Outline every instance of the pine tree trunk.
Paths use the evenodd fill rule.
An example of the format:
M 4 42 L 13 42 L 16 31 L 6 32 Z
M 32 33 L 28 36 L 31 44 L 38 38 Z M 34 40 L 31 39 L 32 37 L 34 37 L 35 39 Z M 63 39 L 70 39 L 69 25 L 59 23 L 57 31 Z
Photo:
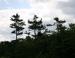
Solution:
M 16 41 L 17 39 L 17 28 L 16 30 Z
M 34 30 L 35 40 L 36 38 L 36 30 Z

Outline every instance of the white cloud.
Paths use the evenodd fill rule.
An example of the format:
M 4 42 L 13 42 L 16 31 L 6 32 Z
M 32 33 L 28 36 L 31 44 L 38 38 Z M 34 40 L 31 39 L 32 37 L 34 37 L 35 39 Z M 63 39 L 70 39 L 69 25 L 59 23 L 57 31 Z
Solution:
M 60 9 L 57 8 L 58 0 L 39 0 L 37 1 L 37 0 L 22 0 L 22 1 L 26 1 L 29 2 L 30 5 L 31 5 L 31 8 L 30 9 L 6 9 L 6 10 L 0 10 L 0 29 L 3 31 L 0 33 L 0 36 L 2 39 L 0 39 L 1 42 L 3 40 L 6 39 L 7 40 L 6 38 L 10 38 L 13 39 L 13 37 L 10 32 L 11 32 L 11 29 L 9 28 L 10 23 L 11 23 L 10 18 L 13 14 L 19 13 L 20 16 L 21 16 L 22 19 L 24 19 L 24 21 L 26 21 L 27 22 L 27 20 L 32 18 L 34 14 L 37 14 L 39 17 L 42 17 L 45 23 L 46 21 L 48 22 L 51 21 L 51 19 L 53 19 L 54 17 L 56 17 L 56 16 L 60 18 L 64 18 L 65 17 L 67 18 L 67 15 L 63 14 L 63 12 Z M 4 28 L 4 30 L 2 30 Z M 5 37 L 3 37 L 4 35 Z M 21 1 L 21 0 L 18 0 Z M 9 40 L 9 39 L 8 39 Z

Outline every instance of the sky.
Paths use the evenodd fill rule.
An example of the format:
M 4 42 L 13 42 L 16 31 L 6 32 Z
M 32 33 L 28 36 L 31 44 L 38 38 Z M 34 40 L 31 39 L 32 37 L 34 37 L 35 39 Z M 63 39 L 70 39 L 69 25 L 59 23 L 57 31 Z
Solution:
M 75 23 L 75 0 L 0 0 L 0 41 L 9 41 L 16 38 L 15 37 L 15 36 L 11 34 L 12 29 L 9 27 L 11 23 L 10 19 L 12 15 L 16 14 L 17 12 L 19 14 L 21 19 L 23 19 L 27 24 L 27 20 L 30 19 L 32 19 L 35 14 L 39 16 L 37 17 L 43 18 L 43 21 L 48 23 L 52 23 L 53 22 L 53 18 L 55 17 L 59 17 L 61 21 L 62 20 L 66 20 L 67 22 L 67 24 L 72 22 Z

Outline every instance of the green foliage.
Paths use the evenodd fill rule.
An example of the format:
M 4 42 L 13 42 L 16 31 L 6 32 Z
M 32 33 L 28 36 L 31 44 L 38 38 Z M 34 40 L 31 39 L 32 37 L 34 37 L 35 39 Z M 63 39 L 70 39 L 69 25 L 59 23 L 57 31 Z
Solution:
M 55 29 L 59 32 L 55 32 L 49 35 L 48 34 L 44 34 L 41 36 L 37 37 L 37 39 L 31 38 L 30 36 L 26 36 L 26 37 L 25 39 L 21 38 L 20 38 L 16 40 L 14 40 L 10 42 L 7 41 L 3 42 L 0 43 L 0 58 L 75 58 L 75 24 L 69 24 L 69 28 L 65 28 L 67 27 L 63 26 L 63 23 L 65 23 L 65 21 L 62 21 L 57 18 L 53 19 L 56 20 L 57 25 L 57 29 Z M 42 21 L 41 20 L 39 21 L 36 20 L 38 17 L 35 15 L 33 19 L 35 20 L 31 21 L 28 21 L 30 25 L 29 28 L 36 31 L 36 30 L 40 30 L 41 32 L 42 28 L 43 27 L 38 27 L 42 25 Z M 20 17 L 16 14 L 17 15 L 12 17 L 14 17 L 17 19 L 15 20 L 16 19 L 10 19 L 13 21 L 15 21 L 14 22 L 11 27 L 14 28 L 18 29 L 17 28 L 15 24 L 16 24 L 16 20 L 17 20 L 19 22 L 17 23 L 22 22 L 22 20 L 18 20 L 19 18 Z M 17 24 L 19 26 L 21 25 L 22 27 L 21 23 L 20 25 Z M 29 35 L 28 31 L 27 34 Z M 20 31 L 19 29 L 18 31 Z M 40 32 L 39 34 L 41 34 Z
M 36 40 L 37 34 L 39 32 L 40 32 L 40 34 L 42 29 L 43 31 L 44 27 L 42 23 L 42 19 L 38 21 L 36 20 L 38 19 L 37 15 L 34 15 L 33 21 L 28 20 L 29 25 L 30 23 L 29 29 L 34 30 L 34 35 L 33 35 L 35 38 Z M 38 32 L 37 32 L 37 31 L 38 31 Z
M 23 34 L 22 30 L 25 28 L 23 27 L 25 24 L 22 19 L 18 19 L 21 17 L 17 14 L 15 15 L 13 15 L 11 19 L 11 21 L 15 22 L 11 24 L 10 23 L 10 27 L 16 29 L 11 32 L 15 34 L 16 34 L 16 40 L 18 35 L 22 35 Z
M 62 25 L 64 24 L 63 23 L 67 22 L 64 20 L 65 21 L 59 20 L 60 19 L 56 17 L 56 18 L 53 19 L 55 20 L 57 24 L 57 28 L 56 28 L 58 32 L 61 32 L 65 31 L 66 27 Z

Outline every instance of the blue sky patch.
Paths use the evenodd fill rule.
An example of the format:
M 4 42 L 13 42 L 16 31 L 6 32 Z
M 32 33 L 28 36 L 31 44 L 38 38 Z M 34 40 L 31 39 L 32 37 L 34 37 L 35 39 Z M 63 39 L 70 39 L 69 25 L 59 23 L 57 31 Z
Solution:
M 0 3 L 0 9 L 7 9 L 14 8 L 12 9 L 23 8 L 31 8 L 30 3 L 26 2 L 28 1 L 24 1 L 12 0 L 1 0 Z

